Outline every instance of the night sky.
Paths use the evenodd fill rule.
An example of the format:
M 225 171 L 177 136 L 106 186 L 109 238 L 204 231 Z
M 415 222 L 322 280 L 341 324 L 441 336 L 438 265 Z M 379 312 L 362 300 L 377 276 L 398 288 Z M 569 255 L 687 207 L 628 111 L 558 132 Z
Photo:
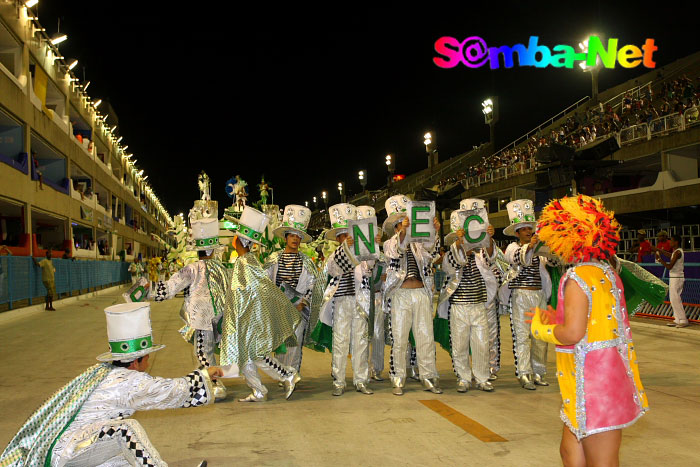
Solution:
M 590 75 L 579 70 L 528 67 L 496 70 L 465 68 L 441 69 L 433 64 L 435 40 L 445 35 L 461 39 L 478 34 L 491 46 L 526 44 L 530 35 L 540 36 L 540 45 L 575 44 L 594 31 L 640 47 L 648 37 L 656 39 L 657 68 L 699 50 L 697 35 L 700 11 L 676 2 L 656 2 L 658 7 L 649 10 L 641 1 L 610 7 L 608 2 L 538 2 L 484 2 L 494 6 L 491 11 L 473 9 L 471 3 L 424 2 L 416 6 L 364 6 L 358 3 L 289 4 L 281 8 L 269 2 L 245 7 L 243 2 L 41 1 L 38 8 L 40 23 L 53 35 L 60 17 L 61 30 L 70 36 L 60 47 L 65 58 L 78 58 L 77 76 L 92 81 L 88 92 L 94 99 L 109 99 L 119 118 L 119 132 L 171 216 L 188 210 L 198 195 L 196 176 L 203 168 L 213 180 L 212 197 L 219 201 L 220 209 L 231 204 L 224 190 L 226 180 L 238 173 L 252 186 L 249 202 L 259 199 L 255 186 L 263 173 L 275 190 L 275 204 L 303 203 L 326 189 L 331 203 L 338 202 L 337 182 L 343 181 L 351 194 L 360 190 L 357 171 L 369 170 L 368 189 L 377 189 L 386 182 L 385 154 L 396 153 L 396 173 L 410 174 L 427 166 L 422 134 L 434 130 L 442 161 L 489 140 L 480 105 L 487 96 L 500 96 L 500 121 L 496 128 L 497 148 L 505 145 L 591 92 Z M 600 91 L 647 72 L 647 68 L 617 68 L 600 72 Z

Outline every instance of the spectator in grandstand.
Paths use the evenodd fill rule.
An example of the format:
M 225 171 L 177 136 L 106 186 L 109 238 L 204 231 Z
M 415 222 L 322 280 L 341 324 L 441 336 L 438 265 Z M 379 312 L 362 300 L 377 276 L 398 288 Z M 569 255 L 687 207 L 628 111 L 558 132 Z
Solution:
M 56 311 L 53 305 L 53 299 L 56 293 L 55 288 L 55 268 L 52 263 L 51 256 L 51 249 L 48 249 L 46 253 L 46 258 L 39 262 L 33 257 L 34 264 L 42 269 L 42 281 L 47 291 L 45 309 L 51 311 Z
M 637 254 L 636 262 L 641 264 L 643 256 L 651 254 L 652 251 L 650 242 L 646 238 L 646 231 L 641 228 L 638 232 L 637 242 L 629 252 Z
M 657 260 L 669 271 L 669 297 L 674 315 L 674 321 L 667 324 L 669 326 L 681 328 L 688 326 L 688 322 L 685 312 L 681 297 L 684 285 L 684 253 L 681 247 L 682 238 L 678 234 L 671 236 L 670 246 L 673 251 L 673 254 L 663 250 L 657 250 L 656 255 Z M 670 262 L 666 262 L 663 256 L 670 257 Z

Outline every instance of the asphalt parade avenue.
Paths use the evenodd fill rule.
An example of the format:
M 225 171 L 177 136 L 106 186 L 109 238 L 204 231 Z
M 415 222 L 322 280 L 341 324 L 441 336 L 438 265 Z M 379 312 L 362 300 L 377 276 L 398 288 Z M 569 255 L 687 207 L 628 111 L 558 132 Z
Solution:
M 559 417 L 560 398 L 556 382 L 554 348 L 549 348 L 548 379 L 552 385 L 532 391 L 523 390 L 514 376 L 511 334 L 507 317 L 501 317 L 502 368 L 493 393 L 471 390 L 466 394 L 457 394 L 449 356 L 441 349 L 436 350 L 443 396 L 422 391 L 419 382 L 408 381 L 404 397 L 392 396 L 389 381 L 371 383 L 375 395 L 363 395 L 352 390 L 351 366 L 348 362 L 348 391 L 341 397 L 331 396 L 330 355 L 304 350 L 301 381 L 291 399 L 285 402 L 281 389 L 264 375 L 263 382 L 269 387 L 269 401 L 262 403 L 241 403 L 236 400 L 250 393 L 242 378 L 223 380 L 229 391 L 227 400 L 203 408 L 140 412 L 135 415 L 164 459 L 172 466 L 194 466 L 203 458 L 212 466 L 253 465 L 280 466 L 337 465 L 459 465 L 560 466 L 559 444 L 562 427 Z M 112 290 L 96 296 L 86 296 L 68 303 L 55 302 L 56 312 L 18 310 L 0 315 L 0 340 L 2 347 L 0 396 L 4 406 L 0 420 L 0 445 L 5 446 L 30 414 L 57 389 L 96 362 L 95 357 L 107 348 L 104 307 L 122 302 L 121 291 Z M 632 327 L 642 380 L 647 391 L 651 410 L 638 422 L 624 431 L 620 455 L 621 465 L 655 465 L 676 466 L 697 465 L 696 421 L 700 415 L 700 374 L 697 369 L 700 334 L 695 328 L 679 329 L 634 320 Z M 154 342 L 168 345 L 150 356 L 150 374 L 167 377 L 183 376 L 197 366 L 191 347 L 179 336 L 181 298 L 151 305 Z M 388 376 L 388 350 L 386 346 L 384 377 Z

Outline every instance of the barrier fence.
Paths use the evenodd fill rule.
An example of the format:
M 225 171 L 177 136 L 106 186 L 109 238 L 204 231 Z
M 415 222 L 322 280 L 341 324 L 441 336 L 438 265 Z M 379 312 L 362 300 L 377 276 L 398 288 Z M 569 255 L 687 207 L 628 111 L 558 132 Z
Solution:
M 75 292 L 89 292 L 107 286 L 130 282 L 130 275 L 128 271 L 129 263 L 113 261 L 78 261 L 59 259 L 52 259 L 55 270 L 55 277 L 56 299 L 66 295 L 71 295 Z M 7 304 L 9 309 L 16 307 L 18 302 L 27 300 L 30 306 L 36 298 L 41 298 L 38 303 L 43 303 L 46 291 L 41 279 L 41 268 L 35 265 L 31 257 L 9 256 L 0 256 L 0 306 Z

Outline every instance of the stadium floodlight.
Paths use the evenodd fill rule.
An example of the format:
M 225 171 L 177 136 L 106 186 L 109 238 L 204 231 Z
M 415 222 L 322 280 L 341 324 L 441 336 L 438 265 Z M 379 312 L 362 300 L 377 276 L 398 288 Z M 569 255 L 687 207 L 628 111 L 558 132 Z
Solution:
M 56 33 L 50 40 L 51 45 L 56 45 L 61 43 L 67 40 L 67 35 L 64 33 Z

